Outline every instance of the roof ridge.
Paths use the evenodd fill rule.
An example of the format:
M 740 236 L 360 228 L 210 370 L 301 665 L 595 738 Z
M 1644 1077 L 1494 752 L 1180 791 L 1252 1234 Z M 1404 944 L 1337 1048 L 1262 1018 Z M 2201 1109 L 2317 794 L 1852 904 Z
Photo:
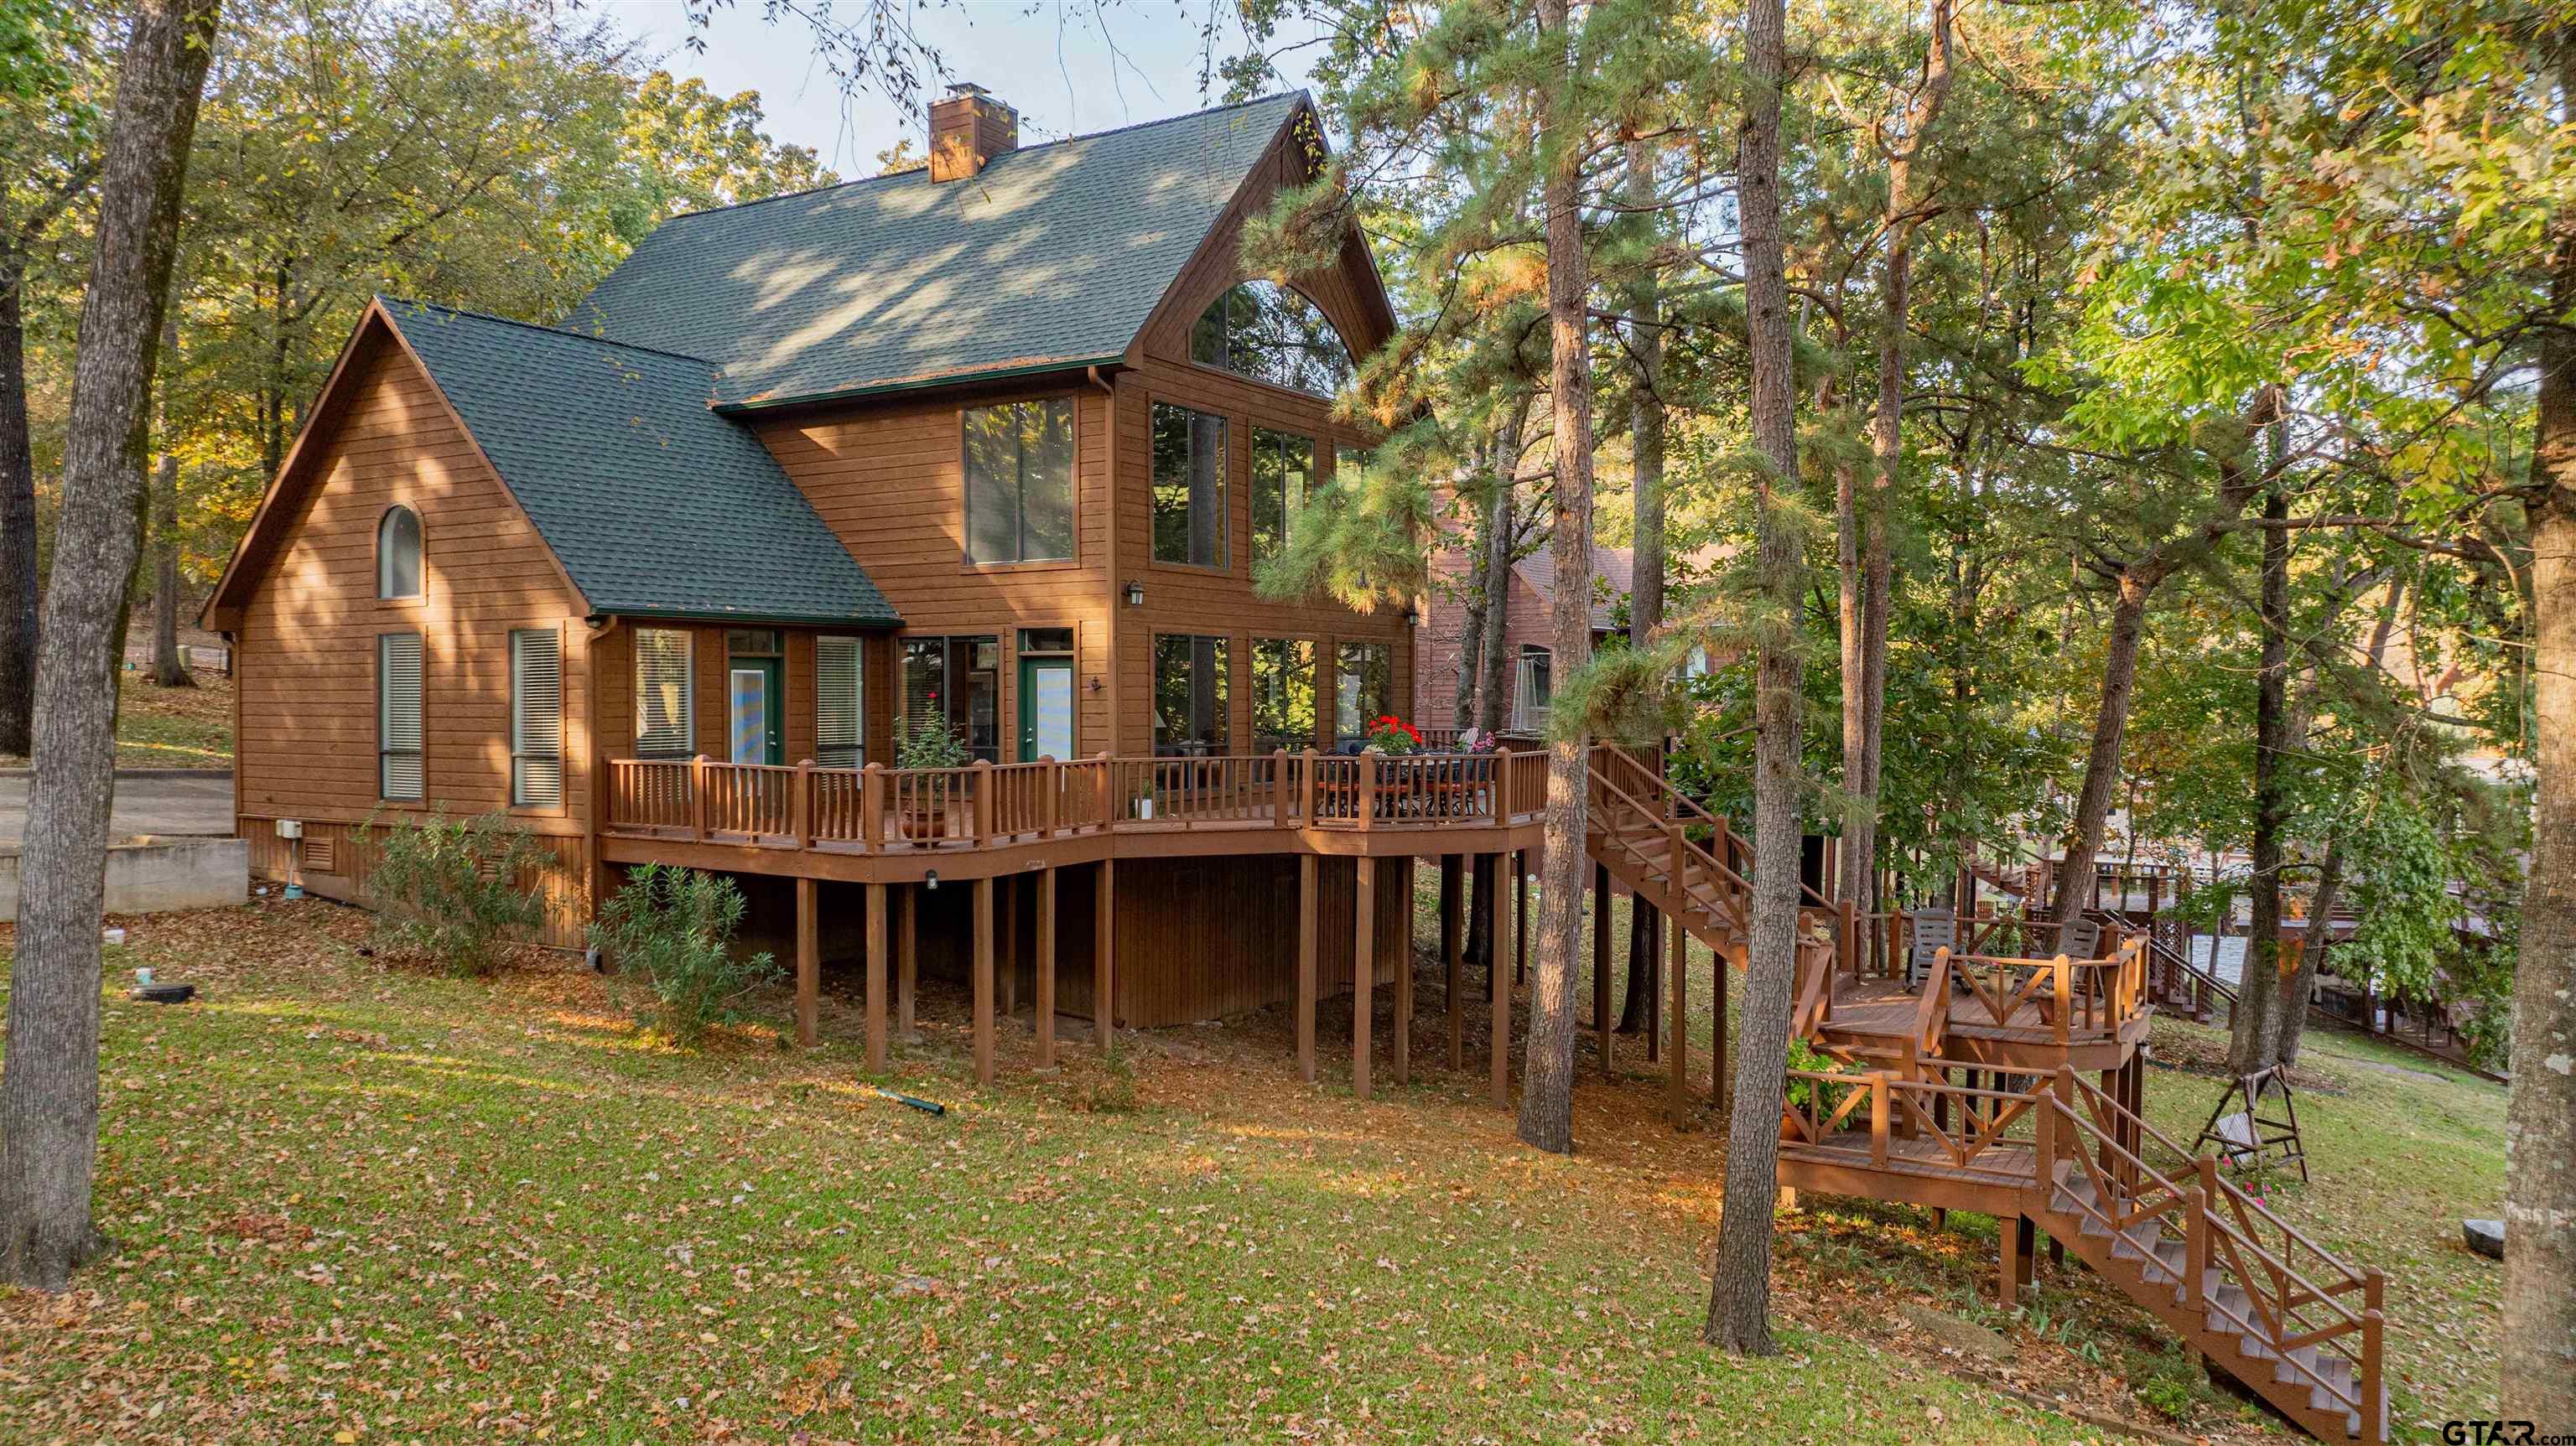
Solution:
M 617 340 L 590 333 L 463 308 L 377 293 L 375 299 L 380 302 L 474 319 L 591 343 L 605 347 L 692 362 L 721 372 L 723 364 L 706 357 Z
M 1293 98 L 1311 100 L 1311 93 L 1303 87 L 1195 111 L 1017 147 L 1004 155 L 1011 156 L 1173 124 Z M 727 213 L 773 202 L 796 199 L 905 179 L 926 168 L 927 163 L 901 171 L 865 177 L 698 210 L 676 213 L 658 224 L 657 228 L 693 218 Z

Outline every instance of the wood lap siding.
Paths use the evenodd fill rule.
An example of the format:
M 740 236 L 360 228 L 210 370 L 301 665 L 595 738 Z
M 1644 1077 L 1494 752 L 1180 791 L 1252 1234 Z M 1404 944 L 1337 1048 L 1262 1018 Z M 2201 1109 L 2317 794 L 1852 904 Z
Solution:
M 1077 750 L 1088 755 L 1110 746 L 1110 695 L 1087 684 L 1108 674 L 1105 640 L 1113 585 L 1106 572 L 1108 508 L 1108 403 L 1103 392 L 1076 373 L 1054 386 L 993 391 L 963 398 L 856 405 L 848 410 L 759 425 L 761 439 L 905 620 L 906 635 L 994 635 L 1005 648 L 999 702 L 1004 759 L 1014 758 L 1017 733 L 1017 630 L 1026 627 L 1073 627 L 1077 635 Z M 962 412 L 965 407 L 1070 395 L 1076 399 L 1075 560 L 976 567 L 965 562 Z M 891 763 L 891 721 L 897 686 L 890 649 L 881 677 L 872 646 L 868 682 L 870 757 Z
M 299 484 L 273 551 L 263 559 L 240 619 L 238 796 L 244 836 L 252 842 L 254 872 L 282 878 L 286 859 L 272 820 L 296 817 L 333 844 L 335 874 L 306 881 L 319 892 L 347 892 L 363 876 L 364 858 L 339 829 L 380 810 L 387 819 L 440 809 L 454 816 L 502 810 L 550 841 L 581 881 L 590 783 L 586 630 L 577 619 L 582 610 L 535 531 L 406 353 L 379 338 L 350 359 L 346 403 L 304 447 Z M 510 808 L 510 632 L 513 628 L 556 628 L 563 638 L 565 803 L 559 808 Z M 376 637 L 412 630 L 423 636 L 424 803 L 380 803 L 377 794 Z M 375 532 L 384 510 L 398 503 L 415 508 L 423 522 L 423 597 L 414 602 L 376 599 Z

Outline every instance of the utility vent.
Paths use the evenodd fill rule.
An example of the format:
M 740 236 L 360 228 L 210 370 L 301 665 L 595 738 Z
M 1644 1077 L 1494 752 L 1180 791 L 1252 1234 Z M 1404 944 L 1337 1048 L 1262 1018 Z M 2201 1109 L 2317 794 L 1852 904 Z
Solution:
M 309 873 L 332 874 L 337 872 L 335 840 L 328 837 L 306 836 L 302 842 L 300 854 L 301 871 Z

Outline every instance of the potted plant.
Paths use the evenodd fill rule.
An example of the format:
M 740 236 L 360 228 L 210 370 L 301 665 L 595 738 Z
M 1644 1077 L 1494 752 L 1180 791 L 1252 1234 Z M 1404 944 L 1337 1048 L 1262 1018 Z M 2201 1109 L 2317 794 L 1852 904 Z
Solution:
M 938 770 L 964 768 L 972 762 L 972 754 L 948 727 L 925 720 L 905 730 L 896 747 L 897 770 Z M 935 837 L 945 831 L 944 795 L 941 791 L 917 786 L 907 788 L 899 777 L 895 782 L 900 836 L 913 839 Z
M 1403 756 L 1421 751 L 1423 745 L 1419 732 L 1393 715 L 1382 715 L 1371 724 L 1363 751 L 1384 756 Z
M 1151 781 L 1138 783 L 1132 803 L 1133 817 L 1142 820 L 1152 820 L 1155 815 L 1155 789 Z

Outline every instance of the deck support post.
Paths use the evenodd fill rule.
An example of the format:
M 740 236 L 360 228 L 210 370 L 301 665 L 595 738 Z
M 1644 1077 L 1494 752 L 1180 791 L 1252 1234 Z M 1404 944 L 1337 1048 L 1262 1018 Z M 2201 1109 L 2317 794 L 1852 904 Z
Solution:
M 1375 859 L 1364 854 L 1355 859 L 1356 886 L 1353 985 L 1354 1016 L 1352 1030 L 1353 1064 L 1353 1087 L 1356 1097 L 1366 1101 L 1371 1095 L 1370 1067 L 1372 1048 L 1371 1032 L 1374 1003 L 1374 917 Z
M 2017 1218 L 1998 1220 L 1998 1230 L 2000 1254 L 1997 1279 L 1997 1303 L 2009 1309 L 2015 1302 L 2023 1270 L 2024 1243 L 2022 1235 L 2023 1220 Z
M 919 905 L 916 891 L 918 886 L 906 885 L 898 888 L 897 987 L 897 1030 L 904 1036 L 912 1036 L 916 1031 L 917 962 L 917 916 Z
M 1311 1085 L 1316 1073 L 1316 1012 L 1318 988 L 1319 906 L 1319 857 L 1310 853 L 1299 857 L 1299 925 L 1295 1009 L 1296 1055 L 1300 1078 Z
M 1395 986 L 1392 1073 L 1397 1084 L 1408 1084 L 1410 1080 L 1410 1043 L 1413 1020 L 1413 938 L 1414 860 L 1409 856 L 1396 865 L 1400 898 L 1402 902 Z
M 1670 1040 L 1667 1051 L 1669 1111 L 1674 1129 L 1686 1129 L 1689 1113 L 1687 983 L 1688 946 L 1689 938 L 1683 916 L 1677 911 L 1670 913 Z
M 1515 850 L 1511 855 L 1511 880 L 1515 909 L 1513 934 L 1514 984 L 1526 982 L 1527 970 L 1528 906 L 1528 866 L 1526 850 Z
M 865 1041 L 866 1067 L 872 1073 L 882 1073 L 886 1064 L 888 905 L 888 886 L 874 882 L 866 887 Z
M 818 882 L 810 877 L 798 877 L 795 882 L 796 920 L 796 1028 L 798 1044 L 809 1047 L 817 1045 L 819 1037 L 819 1007 Z
M 1612 1017 L 1610 904 L 1611 900 L 1610 874 L 1607 865 L 1596 863 L 1594 868 L 1592 933 L 1593 973 L 1592 1005 L 1597 1041 L 1598 1060 L 1605 1077 L 1615 1077 L 1614 1058 L 1615 1021 Z
M 994 1080 L 995 931 L 993 878 L 978 878 L 973 885 L 972 923 L 973 943 L 972 987 L 973 999 L 972 1045 L 976 1076 L 979 1086 L 990 1086 Z
M 997 905 L 1000 915 L 1000 940 L 998 950 L 999 1013 L 1004 1019 L 1015 1017 L 1018 1000 L 1018 966 L 1020 959 L 1018 928 L 1020 881 L 1016 876 L 1005 875 L 996 879 Z
M 1104 859 L 1098 866 L 1099 870 L 1095 904 L 1093 1003 L 1095 1037 L 1101 1055 L 1105 1058 L 1114 1054 L 1114 999 L 1115 891 L 1114 860 Z
M 1462 858 L 1454 853 L 1441 856 L 1440 912 L 1445 976 L 1444 1006 L 1447 1028 L 1449 1069 L 1454 1072 L 1463 1069 L 1463 1019 L 1461 991 L 1463 969 Z
M 1509 1062 L 1512 989 L 1506 978 L 1506 959 L 1518 942 L 1505 940 L 1513 919 L 1501 889 L 1490 893 L 1491 927 L 1491 960 L 1489 971 L 1491 1019 L 1490 1034 L 1491 1099 L 1497 1108 L 1509 1110 Z M 1501 855 L 1495 856 L 1492 876 L 1499 882 L 1507 873 Z
M 1035 913 L 1035 947 L 1034 1016 L 1038 1066 L 1051 1069 L 1055 1064 L 1056 1029 L 1057 933 L 1055 912 L 1057 904 L 1057 869 L 1049 865 L 1039 874 Z
M 1731 961 L 1724 952 L 1713 948 L 1711 952 L 1713 977 L 1712 994 L 1711 1068 L 1712 1080 L 1709 1095 L 1712 1104 L 1723 1116 L 1728 1107 L 1731 1089 L 1729 1074 L 1730 1055 L 1728 1009 L 1729 1004 Z

